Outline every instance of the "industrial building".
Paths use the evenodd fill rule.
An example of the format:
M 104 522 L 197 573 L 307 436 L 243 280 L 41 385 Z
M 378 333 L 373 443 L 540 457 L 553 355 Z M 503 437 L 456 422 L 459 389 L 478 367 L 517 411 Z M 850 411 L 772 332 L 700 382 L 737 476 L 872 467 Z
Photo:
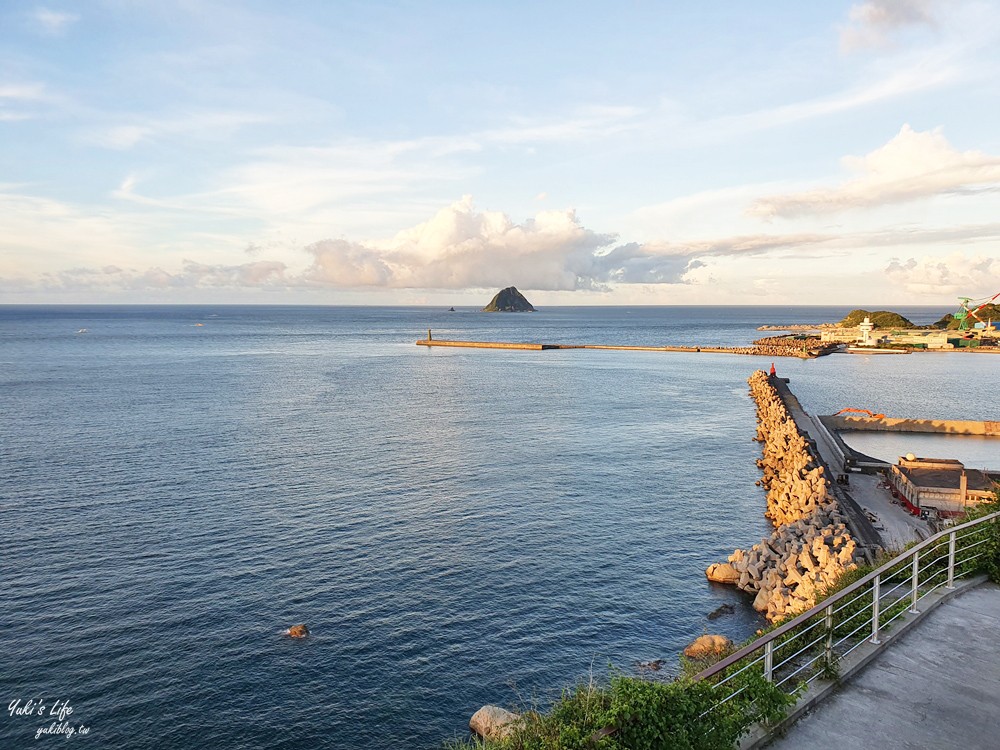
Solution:
M 892 467 L 887 477 L 893 493 L 910 512 L 935 514 L 943 518 L 960 516 L 973 506 L 994 498 L 994 493 L 1000 481 L 1000 473 L 968 469 L 956 459 L 917 458 L 909 454 Z

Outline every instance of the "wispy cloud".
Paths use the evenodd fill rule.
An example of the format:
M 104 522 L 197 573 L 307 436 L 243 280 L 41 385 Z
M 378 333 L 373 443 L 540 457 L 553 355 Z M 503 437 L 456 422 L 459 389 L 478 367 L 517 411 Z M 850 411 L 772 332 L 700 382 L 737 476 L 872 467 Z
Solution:
M 474 141 L 513 144 L 521 144 L 555 142 L 580 142 L 604 139 L 641 128 L 648 113 L 644 108 L 628 106 L 599 106 L 593 105 L 579 108 L 566 117 L 544 119 L 519 116 L 511 117 L 505 126 L 476 133 L 470 136 Z
M 80 16 L 75 13 L 64 12 L 51 10 L 43 7 L 39 7 L 33 12 L 32 16 L 35 21 L 43 32 L 49 35 L 59 35 L 64 33 L 70 25 L 79 20 Z
M 50 98 L 43 84 L 37 83 L 0 83 L 0 121 L 9 122 L 31 119 L 37 115 L 34 110 L 36 106 Z
M 36 83 L 9 83 L 5 84 L 0 84 L 0 99 L 37 101 L 45 98 L 45 88 L 42 84 Z
M 188 136 L 210 141 L 224 139 L 243 127 L 271 122 L 275 119 L 269 114 L 241 111 L 198 111 L 160 117 L 146 116 L 125 124 L 120 124 L 93 130 L 85 134 L 85 140 L 96 145 L 115 150 L 128 150 L 143 142 L 179 136 Z
M 768 219 L 840 212 L 848 209 L 873 207 L 910 201 L 937 195 L 961 192 L 975 187 L 1000 183 L 1000 158 L 977 151 L 958 151 L 949 144 L 940 129 L 920 132 L 905 124 L 898 134 L 883 146 L 862 157 L 844 157 L 842 165 L 859 176 L 838 186 L 762 198 L 752 204 L 749 214 Z
M 933 60 L 927 56 L 904 69 L 876 75 L 874 79 L 831 94 L 754 111 L 716 118 L 701 124 L 705 134 L 727 133 L 769 129 L 846 112 L 927 90 L 942 87 L 954 81 L 960 74 L 959 69 L 947 59 Z

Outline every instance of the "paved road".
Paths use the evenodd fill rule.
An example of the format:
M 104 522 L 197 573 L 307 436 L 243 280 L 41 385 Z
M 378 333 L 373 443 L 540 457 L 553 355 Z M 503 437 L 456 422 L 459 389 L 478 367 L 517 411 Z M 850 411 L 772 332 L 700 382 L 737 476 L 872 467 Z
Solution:
M 889 491 L 879 486 L 883 479 L 879 476 L 852 474 L 848 491 L 863 511 L 871 512 L 878 520 L 876 526 L 884 542 L 886 549 L 897 552 L 901 551 L 910 543 L 920 541 L 930 536 L 932 532 L 928 524 L 902 509 L 899 505 L 895 504 Z
M 884 651 L 858 675 L 791 726 L 783 737 L 766 746 L 772 750 L 898 750 L 994 750 L 1000 746 L 1000 716 L 997 697 L 1000 693 L 1000 615 L 1000 586 L 988 584 L 970 590 L 938 606 L 926 618 Z

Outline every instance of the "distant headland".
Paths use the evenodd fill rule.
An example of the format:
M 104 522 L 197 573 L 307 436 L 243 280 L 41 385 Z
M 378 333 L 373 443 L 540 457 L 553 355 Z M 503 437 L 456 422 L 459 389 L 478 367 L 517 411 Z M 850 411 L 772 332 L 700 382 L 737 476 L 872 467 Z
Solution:
M 514 286 L 503 289 L 495 295 L 489 304 L 483 308 L 482 312 L 535 312 L 536 310 L 532 305 Z

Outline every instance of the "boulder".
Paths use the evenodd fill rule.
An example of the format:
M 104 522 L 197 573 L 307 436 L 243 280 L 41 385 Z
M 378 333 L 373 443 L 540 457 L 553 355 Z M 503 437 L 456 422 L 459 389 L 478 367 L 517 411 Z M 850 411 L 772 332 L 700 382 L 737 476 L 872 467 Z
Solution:
M 520 715 L 499 707 L 491 705 L 486 705 L 479 709 L 472 717 L 469 724 L 470 730 L 484 739 L 489 740 L 503 739 L 511 733 L 520 717 Z
M 683 653 L 685 657 L 692 659 L 704 659 L 722 656 L 734 647 L 732 643 L 727 637 L 720 635 L 702 635 L 684 649 Z
M 303 638 L 309 635 L 310 632 L 308 628 L 305 624 L 298 624 L 292 626 L 286 631 L 289 636 L 293 638 Z
M 706 571 L 706 575 L 709 581 L 731 584 L 739 582 L 740 577 L 739 573 L 730 563 L 716 563 L 709 566 Z

